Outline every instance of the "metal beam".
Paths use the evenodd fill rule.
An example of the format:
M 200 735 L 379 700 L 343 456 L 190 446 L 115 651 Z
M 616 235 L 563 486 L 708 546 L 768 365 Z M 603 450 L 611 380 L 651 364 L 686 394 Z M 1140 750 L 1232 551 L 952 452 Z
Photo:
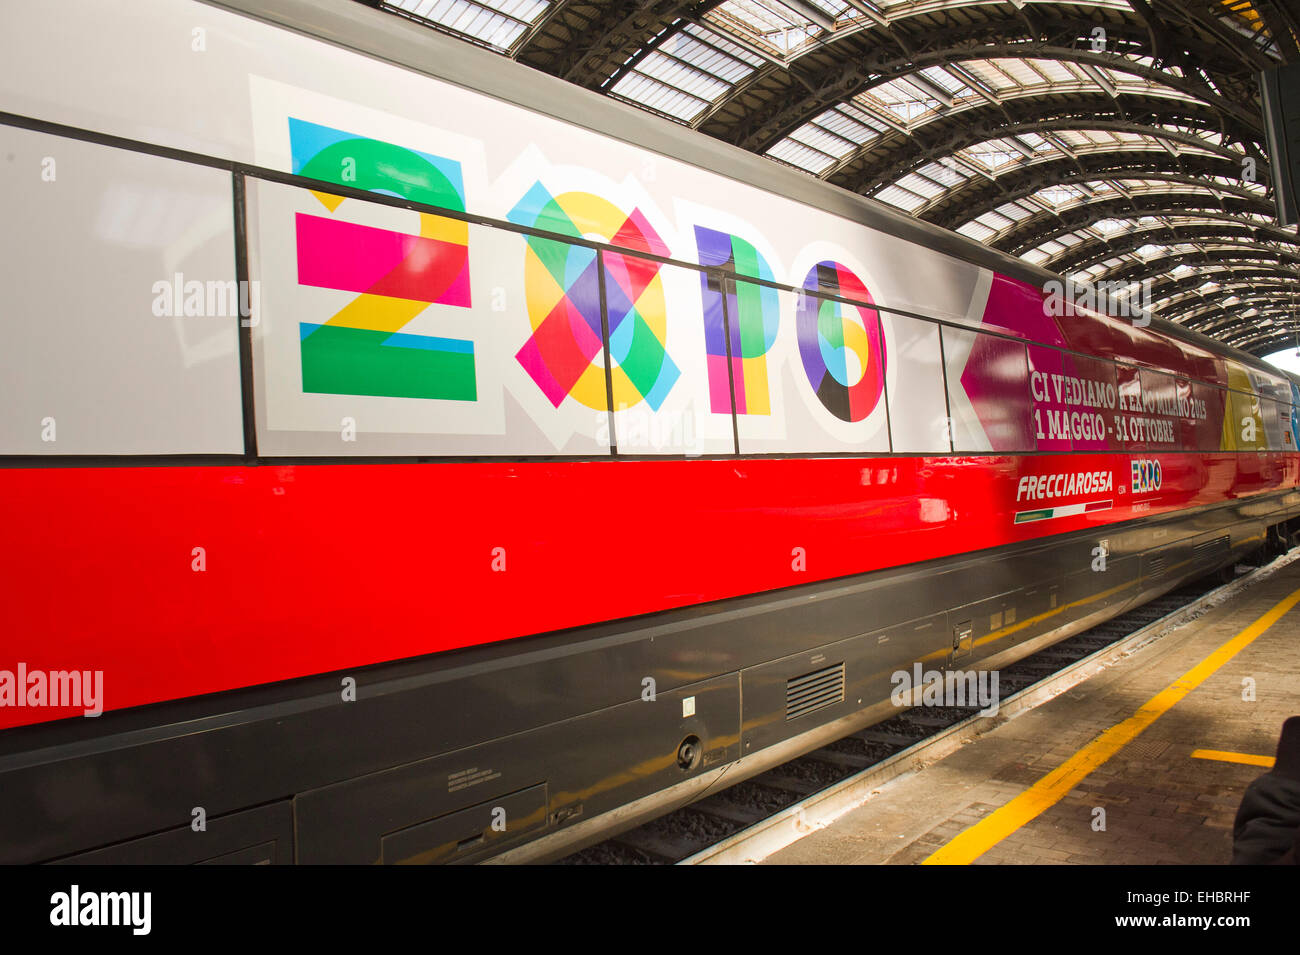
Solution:
M 1088 36 L 1088 25 L 1078 22 L 1068 44 L 1042 40 L 1021 28 L 1011 33 L 994 30 L 990 24 L 970 24 L 944 31 L 929 30 L 917 37 L 920 48 L 897 55 L 879 45 L 843 50 L 838 58 L 827 55 L 836 45 L 834 39 L 820 48 L 819 60 L 826 64 L 806 75 L 815 95 L 808 102 L 791 103 L 771 73 L 753 77 L 731 94 L 752 100 L 753 94 L 771 87 L 772 96 L 761 111 L 755 103 L 748 111 L 743 126 L 732 135 L 710 123 L 704 131 L 760 153 L 812 116 L 834 104 L 883 83 L 932 67 L 1001 58 L 1055 59 L 1128 73 L 1196 98 L 1217 111 L 1224 119 L 1224 128 L 1239 127 L 1259 136 L 1260 118 L 1253 110 L 1205 89 L 1201 84 L 1115 56 L 1115 51 L 1094 54 L 1087 46 L 1077 46 L 1077 36 Z M 1136 37 L 1130 33 L 1126 39 L 1136 53 L 1145 52 L 1146 42 L 1133 43 Z M 900 30 L 899 22 L 893 22 L 889 32 Z M 991 91 L 975 90 L 987 100 Z M 718 111 L 726 111 L 726 102 L 718 104 Z M 1209 50 L 1201 50 L 1202 57 L 1213 55 Z M 1123 27 L 1115 31 L 1125 40 Z M 805 54 L 803 61 L 808 63 L 812 54 Z
M 872 9 L 865 3 L 860 0 L 845 0 L 846 3 L 854 10 L 871 20 L 878 25 L 884 27 L 889 27 L 889 21 L 879 13 Z
M 1133 223 L 1131 228 L 1120 234 L 1165 232 L 1175 235 L 1182 231 L 1193 235 L 1197 229 L 1216 228 L 1249 235 L 1261 242 L 1272 242 L 1300 247 L 1300 239 L 1293 233 L 1277 227 L 1260 225 L 1240 218 L 1243 213 L 1263 211 L 1259 209 L 1241 208 L 1225 211 L 1222 206 L 1210 204 L 1189 193 L 1156 193 L 1136 196 L 1132 199 L 1117 199 L 1086 202 L 1064 211 L 1038 214 L 1021 220 L 987 243 L 1001 251 L 1018 256 L 1049 241 L 1090 227 L 1100 220 L 1128 220 Z M 1167 218 L 1175 221 L 1153 225 L 1136 222 L 1143 217 Z M 1190 221 L 1196 219 L 1223 223 L 1219 226 Z M 1093 241 L 1110 243 L 1108 235 Z
M 823 10 L 804 0 L 776 0 L 779 4 L 804 17 L 812 23 L 829 33 L 833 32 L 835 27 L 835 20 Z
M 1193 268 L 1206 265 L 1217 266 L 1227 262 L 1251 263 L 1245 267 L 1256 267 L 1261 264 L 1265 266 L 1282 268 L 1295 275 L 1300 282 L 1300 261 L 1284 261 L 1280 256 L 1261 256 L 1258 250 L 1248 249 L 1223 249 L 1190 253 L 1182 253 L 1160 256 L 1144 262 L 1127 262 L 1096 277 L 1096 281 L 1136 281 L 1162 274 L 1172 274 L 1172 270 L 1179 265 L 1187 265 Z
M 1083 186 L 1118 178 L 1134 178 L 1195 187 L 1211 193 L 1207 181 L 1215 177 L 1227 178 L 1240 174 L 1240 166 L 1232 159 L 1190 155 L 1184 163 L 1175 162 L 1164 153 L 1149 149 L 1099 149 L 1077 152 L 1073 157 L 1049 159 L 1021 166 L 993 176 L 993 189 L 982 183 L 970 183 L 955 187 L 920 209 L 916 216 L 946 228 L 955 228 L 1002 204 L 1026 197 L 1046 188 L 1065 185 Z M 1214 183 L 1213 190 L 1252 201 L 1258 197 L 1244 187 L 1227 187 Z
M 1072 93 L 1012 101 L 999 108 L 988 106 L 971 107 L 943 114 L 924 124 L 911 127 L 907 137 L 886 135 L 849 155 L 821 176 L 831 182 L 868 195 L 936 156 L 952 154 L 979 143 L 1042 130 L 1111 130 L 1150 135 L 1154 126 L 1168 124 L 1210 130 L 1215 128 L 1219 119 L 1205 105 L 1136 95 L 1128 98 L 1124 115 L 1105 94 L 1076 94 Z M 1211 145 L 1189 134 L 1164 130 L 1161 135 L 1204 149 Z

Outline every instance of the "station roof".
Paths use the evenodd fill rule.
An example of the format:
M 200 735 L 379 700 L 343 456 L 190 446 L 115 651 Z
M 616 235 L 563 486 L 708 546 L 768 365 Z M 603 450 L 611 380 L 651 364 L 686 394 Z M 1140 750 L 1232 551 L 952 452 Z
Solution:
M 1300 59 L 1300 15 L 1293 0 L 556 0 L 358 0 L 450 34 L 854 191 L 1078 281 L 1150 283 L 1156 313 L 1261 356 L 1300 341 L 1294 298 L 1300 279 L 1300 238 L 1277 225 L 1262 126 L 1258 72 Z

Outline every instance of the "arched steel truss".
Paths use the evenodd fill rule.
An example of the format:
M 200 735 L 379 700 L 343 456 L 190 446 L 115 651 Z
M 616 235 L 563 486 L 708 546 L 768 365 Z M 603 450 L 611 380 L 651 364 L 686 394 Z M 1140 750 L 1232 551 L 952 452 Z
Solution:
M 468 37 L 531 66 L 658 112 L 724 141 L 798 166 L 813 174 L 1077 279 L 1153 281 L 1156 311 L 1212 333 L 1240 335 L 1224 318 L 1249 307 L 1280 315 L 1292 307 L 1286 282 L 1300 275 L 1296 235 L 1276 227 L 1263 143 L 1257 73 L 1300 57 L 1300 20 L 1293 0 L 752 0 L 361 0 Z M 1189 298 L 1179 266 L 1227 278 Z M 1259 327 L 1248 340 L 1253 351 L 1271 346 L 1279 336 Z

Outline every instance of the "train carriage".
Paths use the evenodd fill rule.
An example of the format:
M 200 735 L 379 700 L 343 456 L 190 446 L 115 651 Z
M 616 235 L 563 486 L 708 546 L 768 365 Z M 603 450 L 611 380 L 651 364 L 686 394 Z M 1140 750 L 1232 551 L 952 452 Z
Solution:
M 1300 513 L 1297 382 L 1256 358 L 1111 301 L 1081 301 L 1060 278 L 796 172 L 349 1 L 63 0 L 12 7 L 0 77 L 4 283 L 0 283 L 0 481 L 5 545 L 0 552 L 0 861 L 438 862 L 551 859 L 892 714 L 893 674 L 915 666 L 991 670 L 1262 548 L 1282 546 Z

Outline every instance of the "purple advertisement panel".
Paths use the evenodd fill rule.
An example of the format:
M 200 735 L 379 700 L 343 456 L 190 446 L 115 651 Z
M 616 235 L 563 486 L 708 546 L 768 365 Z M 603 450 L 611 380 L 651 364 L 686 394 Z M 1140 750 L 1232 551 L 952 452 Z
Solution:
M 1117 435 L 1115 422 L 1119 401 L 1116 364 L 1104 359 L 1068 354 L 1063 356 L 1063 364 L 1067 378 L 1074 378 L 1075 382 L 1066 382 L 1078 399 L 1072 402 L 1079 411 L 1102 415 L 1104 430 L 1100 430 L 1094 417 L 1091 437 L 1081 435 L 1075 438 L 1074 450 L 1123 450 Z
M 1144 439 L 1137 434 L 1129 431 L 1127 418 L 1132 414 L 1140 414 L 1142 406 L 1142 394 L 1140 372 L 1136 367 L 1117 363 L 1116 370 L 1117 396 L 1117 408 L 1113 424 L 1115 439 L 1122 451 L 1145 451 L 1148 447 Z
M 1105 361 L 1029 346 L 1030 386 L 1037 443 L 1039 451 L 1101 451 L 1118 449 L 1112 438 L 1114 430 L 1114 411 L 1118 402 L 1114 364 Z
M 1219 450 L 1221 426 L 1221 392 L 1212 386 L 1179 378 L 1175 380 L 1179 440 L 1179 449 L 1187 451 Z
M 1194 393 L 1192 381 L 1178 377 L 1176 384 L 1178 405 L 1181 409 L 1179 431 L 1179 445 L 1182 450 L 1189 451 L 1200 450 L 1198 433 L 1200 428 L 1198 412 L 1208 413 Z
M 955 451 L 1036 451 L 1028 366 L 1025 345 L 1016 341 L 945 326 L 943 333 L 951 414 L 953 418 L 953 438 Z
M 1063 452 L 1072 450 L 1072 434 L 1069 424 L 1069 395 L 1065 386 L 1061 352 L 1029 344 L 1027 351 L 1029 370 L 1029 390 L 1032 401 L 1032 414 L 1037 450 Z
M 1141 386 L 1141 407 L 1135 411 L 1130 411 L 1123 426 L 1131 436 L 1143 440 L 1150 450 L 1172 451 L 1181 449 L 1182 427 L 1182 417 L 1179 406 L 1176 379 L 1172 376 L 1144 369 L 1140 372 Z

